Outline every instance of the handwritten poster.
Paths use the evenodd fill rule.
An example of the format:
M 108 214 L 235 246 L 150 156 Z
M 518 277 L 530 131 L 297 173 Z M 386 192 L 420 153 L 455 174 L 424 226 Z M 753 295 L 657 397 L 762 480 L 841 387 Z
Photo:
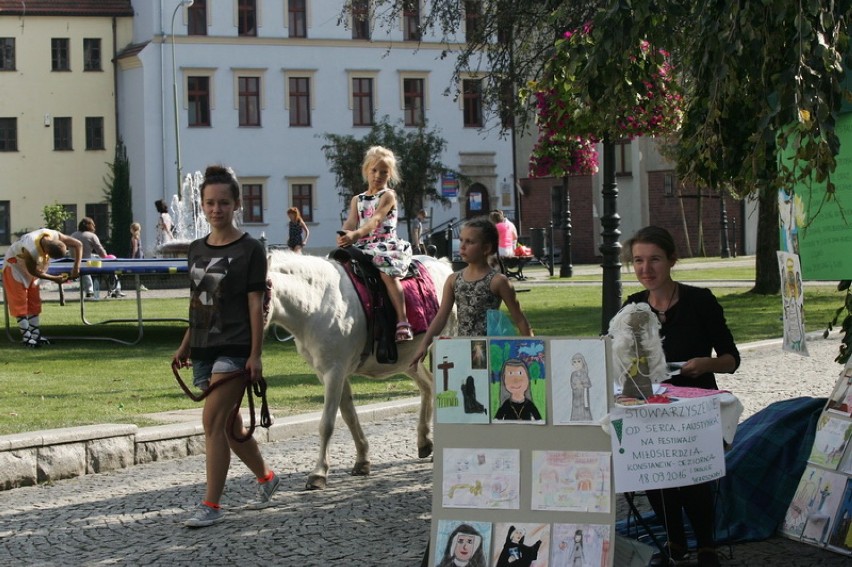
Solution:
M 668 404 L 648 404 L 628 407 L 616 405 L 611 412 L 611 435 L 613 466 L 616 493 L 691 485 L 718 479 L 725 475 L 725 469 L 719 399 L 716 395 L 697 398 L 684 399 Z
M 519 509 L 520 459 L 520 451 L 515 449 L 452 448 L 445 448 L 443 454 L 442 506 L 451 508 Z

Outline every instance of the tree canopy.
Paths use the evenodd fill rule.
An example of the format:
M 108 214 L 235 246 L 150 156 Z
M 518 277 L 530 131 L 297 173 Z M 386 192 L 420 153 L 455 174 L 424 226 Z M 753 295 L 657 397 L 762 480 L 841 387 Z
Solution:
M 564 33 L 589 24 L 591 47 L 584 56 L 584 65 L 573 70 L 572 89 L 598 101 L 617 100 L 631 86 L 618 64 L 640 41 L 669 52 L 683 92 L 682 127 L 671 136 L 668 156 L 674 160 L 680 179 L 741 195 L 756 194 L 761 198 L 758 244 L 758 283 L 764 273 L 772 279 L 764 293 L 778 287 L 772 231 L 777 232 L 777 208 L 772 206 L 778 186 L 791 187 L 797 181 L 826 185 L 826 199 L 832 200 L 836 190 L 832 177 L 840 147 L 835 130 L 836 117 L 850 94 L 843 81 L 850 62 L 848 28 L 852 11 L 852 0 L 716 0 L 583 0 L 572 2 L 553 0 L 471 0 L 460 3 L 456 0 L 432 0 L 421 18 L 422 26 L 435 32 L 457 56 L 456 74 L 482 67 L 496 79 L 486 85 L 486 98 L 499 107 L 510 99 L 504 95 L 509 84 L 519 94 L 530 80 L 540 80 L 553 54 L 555 43 Z M 374 0 L 374 11 L 388 26 L 396 23 L 404 0 Z M 519 131 L 530 123 L 534 101 L 521 96 L 514 100 Z

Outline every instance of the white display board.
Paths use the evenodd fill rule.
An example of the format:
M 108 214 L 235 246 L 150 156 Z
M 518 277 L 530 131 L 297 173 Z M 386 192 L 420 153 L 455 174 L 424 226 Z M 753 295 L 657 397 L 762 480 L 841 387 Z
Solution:
M 610 437 L 599 424 L 609 413 L 613 379 L 609 366 L 609 338 L 520 337 L 438 339 L 433 346 L 435 394 L 433 497 L 429 565 L 442 567 L 453 554 L 476 565 L 501 565 L 536 556 L 536 567 L 571 565 L 581 557 L 584 565 L 612 566 L 615 537 L 615 508 Z

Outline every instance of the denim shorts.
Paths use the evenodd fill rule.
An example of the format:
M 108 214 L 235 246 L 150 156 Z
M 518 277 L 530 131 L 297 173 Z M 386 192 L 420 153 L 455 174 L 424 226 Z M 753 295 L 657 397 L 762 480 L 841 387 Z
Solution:
M 242 370 L 246 367 L 247 358 L 241 357 L 220 356 L 214 359 L 192 361 L 193 377 L 193 382 L 196 387 L 202 390 L 206 390 L 209 386 L 209 382 L 213 373 L 227 373 Z

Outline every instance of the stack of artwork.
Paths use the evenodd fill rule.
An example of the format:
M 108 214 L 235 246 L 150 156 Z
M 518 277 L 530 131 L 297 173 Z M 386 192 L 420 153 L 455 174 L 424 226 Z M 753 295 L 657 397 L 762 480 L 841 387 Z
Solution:
M 614 513 L 610 440 L 600 423 L 608 412 L 612 381 L 607 364 L 609 339 L 517 338 L 446 338 L 435 342 L 433 353 L 436 397 L 432 565 L 442 567 L 459 565 L 488 567 L 611 566 L 613 561 Z
M 852 556 L 852 442 L 852 364 L 846 364 L 819 420 L 812 450 L 804 473 L 783 521 L 781 532 L 790 538 Z

